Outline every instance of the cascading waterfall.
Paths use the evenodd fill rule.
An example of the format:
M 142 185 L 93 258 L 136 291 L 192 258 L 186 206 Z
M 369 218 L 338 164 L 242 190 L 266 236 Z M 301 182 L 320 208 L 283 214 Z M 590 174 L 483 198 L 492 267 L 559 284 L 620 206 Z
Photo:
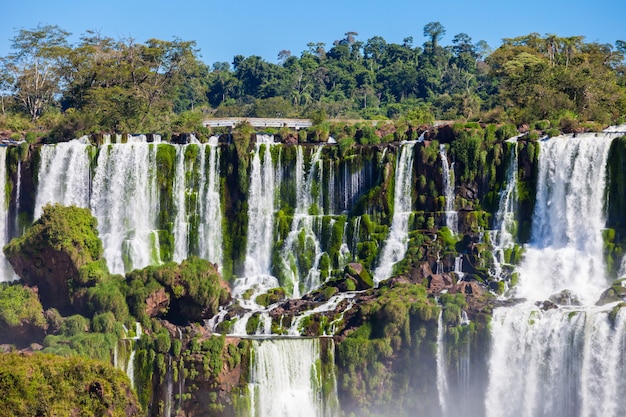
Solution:
M 440 144 L 440 156 L 442 164 L 442 178 L 445 202 L 445 217 L 446 225 L 453 233 L 457 233 L 458 223 L 458 213 L 454 210 L 455 194 L 454 163 L 449 166 L 445 144 Z
M 626 389 L 626 382 L 623 377 L 625 369 L 623 354 L 626 349 L 625 330 L 626 326 L 624 309 L 620 309 L 612 323 L 606 310 L 591 307 L 581 311 L 567 308 L 543 311 L 526 304 L 521 308 L 495 309 L 492 323 L 492 339 L 497 341 L 492 347 L 490 362 L 490 381 L 486 402 L 487 416 L 579 416 L 616 417 L 622 415 L 626 402 L 622 394 Z
M 275 205 L 275 170 L 272 162 L 271 147 L 274 142 L 272 136 L 257 135 L 256 147 L 252 158 L 248 202 L 248 217 L 249 221 L 244 272 L 243 278 L 238 278 L 234 285 L 233 295 L 240 299 L 242 303 L 249 307 L 256 307 L 254 296 L 250 297 L 250 302 L 245 302 L 241 297 L 243 293 L 251 289 L 257 294 L 262 293 L 271 288 L 278 287 L 278 280 L 270 274 L 271 256 L 273 241 Z
M 220 269 L 223 263 L 223 258 L 222 241 L 223 243 L 219 164 L 220 160 L 220 152 L 218 146 L 218 136 L 212 136 L 207 145 L 201 145 L 200 152 L 200 173 L 201 175 L 199 187 L 200 191 L 199 200 L 199 216 L 200 214 L 198 237 L 199 256 L 212 262 L 217 263 Z M 208 171 L 206 168 L 208 158 Z
M 368 163 L 361 166 L 358 162 L 352 159 L 348 159 L 341 162 L 331 161 L 328 167 L 326 181 L 328 189 L 323 206 L 326 214 L 339 214 L 349 212 L 360 196 L 371 186 L 373 179 L 373 166 Z
M 8 207 L 6 206 L 7 198 L 6 193 L 7 171 L 6 165 L 7 147 L 0 147 L 0 244 L 4 245 L 8 243 L 9 239 L 8 222 Z M 16 278 L 12 268 L 5 257 L 4 252 L 0 251 L 0 282 L 12 281 Z
M 507 169 L 507 181 L 505 190 L 501 192 L 498 210 L 495 217 L 494 225 L 495 231 L 491 232 L 491 240 L 494 247 L 492 252 L 493 256 L 494 266 L 491 275 L 502 280 L 504 277 L 502 265 L 505 261 L 504 256 L 504 251 L 513 248 L 515 243 L 513 234 L 516 227 L 515 222 L 515 215 L 517 199 L 517 174 L 518 168 L 517 137 L 507 140 L 512 144 L 509 159 L 510 163 Z
M 89 207 L 90 197 L 90 163 L 88 150 L 90 146 L 83 141 L 76 139 L 68 142 L 45 146 L 41 148 L 41 160 L 39 169 L 34 218 L 40 218 L 43 206 L 49 203 L 59 203 L 63 205 L 75 205 L 79 207 Z
M 447 401 L 449 393 L 448 390 L 448 385 L 446 361 L 445 326 L 443 322 L 443 309 L 440 309 L 438 320 L 436 359 L 437 371 L 437 387 L 442 417 L 447 416 L 448 407 L 447 406 Z
M 179 263 L 188 257 L 189 249 L 188 235 L 190 226 L 187 206 L 188 194 L 194 189 L 187 186 L 187 178 L 185 173 L 189 168 L 193 171 L 193 167 L 187 167 L 185 163 L 186 159 L 185 155 L 187 146 L 197 146 L 195 145 L 185 145 L 176 147 L 176 163 L 173 190 L 175 217 L 172 233 L 174 237 L 174 242 L 173 261 Z
M 309 172 L 305 174 L 305 166 L 302 146 L 298 146 L 296 153 L 296 205 L 291 230 L 286 238 L 280 253 L 282 271 L 290 280 L 293 286 L 292 298 L 300 298 L 300 286 L 306 294 L 320 285 L 318 267 L 320 258 L 322 254 L 320 242 L 318 236 L 320 232 L 319 216 L 309 214 L 312 206 L 316 204 L 317 210 L 321 210 L 319 196 L 317 201 L 313 201 L 312 189 L 314 180 L 322 178 L 322 166 L 321 153 L 324 146 L 319 146 L 311 157 Z M 306 254 L 302 257 L 298 257 L 297 254 Z
M 148 144 L 144 135 L 128 137 L 128 144 L 109 144 L 100 148 L 94 175 L 91 182 L 91 165 L 89 155 L 90 146 L 86 140 L 78 140 L 42 147 L 34 214 L 36 218 L 40 216 L 44 205 L 50 203 L 58 203 L 83 207 L 90 207 L 94 216 L 98 219 L 98 229 L 104 248 L 104 256 L 112 273 L 120 273 L 160 262 L 158 250 L 158 239 L 156 235 L 156 219 L 159 207 L 156 183 L 156 145 Z
M 407 250 L 409 217 L 412 210 L 412 179 L 414 152 L 414 148 L 416 141 L 402 142 L 399 156 L 396 163 L 395 175 L 394 198 L 394 210 L 389 235 L 385 242 L 379 259 L 378 266 L 374 272 L 374 280 L 376 284 L 390 277 L 393 269 L 393 265 L 403 258 Z
M 530 244 L 526 250 L 520 270 L 520 283 L 517 289 L 517 295 L 532 300 L 542 300 L 564 289 L 572 291 L 588 303 L 594 302 L 607 284 L 603 256 L 603 243 L 601 231 L 605 226 L 604 205 L 606 162 L 610 145 L 614 135 L 583 134 L 575 137 L 556 137 L 541 143 L 536 201 Z
M 488 416 L 555 416 L 608 417 L 622 415 L 626 404 L 624 379 L 618 376 L 626 374 L 623 356 L 626 351 L 625 314 L 622 309 L 611 312 L 613 306 L 597 307 L 593 305 L 600 293 L 608 284 L 603 261 L 601 230 L 604 226 L 603 198 L 607 155 L 610 144 L 617 134 L 583 134 L 552 138 L 541 143 L 536 201 L 531 239 L 519 268 L 520 282 L 516 290 L 518 296 L 526 298 L 527 302 L 510 307 L 501 307 L 494 310 L 492 324 L 492 344 L 489 362 L 489 382 L 485 404 Z M 543 310 L 534 305 L 536 301 L 542 301 L 562 291 L 569 291 L 551 299 L 560 307 Z M 579 302 L 581 306 L 570 306 Z
M 21 226 L 19 220 L 20 205 L 21 187 L 21 159 L 18 159 L 18 162 L 16 176 L 17 177 L 16 182 L 16 189 L 15 196 L 16 194 L 15 209 L 15 217 L 14 222 L 16 234 L 21 235 L 23 232 L 23 230 L 20 230 Z
M 100 149 L 92 187 L 91 209 L 98 222 L 98 230 L 104 246 L 104 256 L 112 273 L 120 273 L 160 262 L 157 243 L 156 228 L 156 220 L 159 204 L 156 182 L 156 146 L 134 139 L 130 143 L 106 145 Z
M 174 198 L 175 218 L 172 231 L 175 244 L 173 258 L 174 262 L 181 262 L 190 255 L 196 255 L 215 263 L 220 267 L 223 263 L 222 254 L 222 222 L 219 173 L 219 159 L 218 136 L 210 137 L 208 144 L 200 144 L 196 139 L 190 144 L 176 147 L 176 171 L 173 190 Z M 190 227 L 197 227 L 197 240 L 190 237 Z M 197 149 L 197 156 L 194 156 L 194 149 Z
M 336 392 L 330 394 L 335 398 L 325 398 L 322 390 L 323 376 L 320 368 L 321 360 L 320 339 L 279 339 L 253 340 L 254 355 L 251 372 L 250 392 L 252 409 L 251 415 L 257 417 L 332 417 L 332 407 L 328 405 L 336 402 Z M 334 375 L 326 376 L 334 379 Z

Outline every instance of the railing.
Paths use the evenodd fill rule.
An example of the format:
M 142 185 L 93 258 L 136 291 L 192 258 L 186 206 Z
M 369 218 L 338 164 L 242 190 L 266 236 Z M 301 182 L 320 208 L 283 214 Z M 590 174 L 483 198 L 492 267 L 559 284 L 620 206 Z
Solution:
M 276 128 L 285 127 L 298 129 L 312 126 L 311 120 L 307 119 L 267 118 L 256 118 L 234 117 L 227 117 L 229 118 L 211 119 L 207 119 L 202 123 L 207 127 L 233 127 L 245 121 L 249 122 L 252 127 L 272 127 Z

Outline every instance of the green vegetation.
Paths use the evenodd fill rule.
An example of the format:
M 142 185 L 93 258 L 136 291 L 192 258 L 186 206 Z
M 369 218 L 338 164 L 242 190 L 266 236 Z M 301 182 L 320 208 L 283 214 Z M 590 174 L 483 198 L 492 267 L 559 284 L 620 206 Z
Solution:
M 91 261 L 96 261 L 102 256 L 103 248 L 97 232 L 97 220 L 93 217 L 88 209 L 73 206 L 67 207 L 56 204 L 45 206 L 41 217 L 19 238 L 13 240 L 5 247 L 4 251 L 8 258 L 15 256 L 22 250 L 28 250 L 28 255 L 36 256 L 46 247 L 58 252 L 64 252 L 80 267 Z
M 148 316 L 146 310 L 146 298 L 164 288 L 167 293 L 168 307 L 166 307 L 163 316 L 176 323 L 185 324 L 190 321 L 200 321 L 217 313 L 219 305 L 225 303 L 229 296 L 227 291 L 220 283 L 221 279 L 213 264 L 203 259 L 191 256 L 180 264 L 168 263 L 157 266 L 150 266 L 143 269 L 130 272 L 127 276 L 125 285 L 122 291 L 130 302 L 131 313 L 141 321 L 145 322 Z M 156 315 L 161 316 L 161 312 L 155 312 Z
M 79 357 L 65 358 L 53 355 L 37 354 L 30 356 L 24 356 L 17 354 L 1 354 L 0 359 L 0 407 L 2 414 L 12 416 L 57 415 L 122 416 L 141 416 L 142 411 L 132 390 L 126 375 L 110 366 L 100 362 Z
M 108 132 L 167 132 L 194 131 L 203 138 L 210 133 L 201 123 L 206 116 L 285 117 L 310 117 L 315 123 L 311 129 L 297 133 L 277 132 L 282 137 L 298 137 L 301 142 L 325 142 L 331 134 L 336 138 L 344 152 L 355 142 L 366 145 L 397 140 L 416 139 L 416 128 L 437 119 L 525 124 L 540 130 L 557 129 L 567 132 L 594 128 L 626 118 L 626 90 L 623 41 L 616 40 L 615 45 L 586 42 L 583 36 L 562 37 L 532 33 L 514 38 L 507 38 L 494 50 L 483 41 L 474 42 L 467 33 L 458 33 L 449 40 L 445 38 L 446 30 L 438 21 L 424 25 L 425 43 L 417 47 L 409 35 L 401 44 L 389 43 L 379 36 L 359 41 L 357 32 L 348 32 L 327 49 L 324 43 L 310 42 L 300 54 L 285 50 L 280 52 L 278 65 L 256 56 L 234 55 L 232 63 L 216 62 L 209 66 L 200 60 L 194 41 L 150 39 L 143 44 L 131 39 L 114 39 L 92 31 L 86 32 L 75 45 L 68 44 L 69 33 L 54 25 L 18 30 L 8 55 L 0 59 L 3 90 L 0 126 L 31 142 L 42 139 L 56 141 L 91 133 Z M 328 118 L 392 121 L 395 128 L 377 135 L 370 124 L 361 123 L 353 133 L 332 126 Z M 510 133 L 505 130 L 498 135 L 499 140 Z M 46 73 L 45 83 L 37 82 Z M 468 144 L 470 159 L 472 143 Z
M 27 322 L 37 326 L 42 327 L 46 324 L 46 320 L 43 314 L 43 308 L 37 296 L 36 292 L 20 285 L 15 285 L 4 283 L 0 283 L 0 327 L 14 327 L 18 326 L 23 322 Z
M 412 410 L 423 409 L 427 404 L 415 403 L 420 401 L 416 395 L 404 395 L 410 390 L 422 385 L 418 380 L 419 368 L 432 366 L 419 357 L 433 355 L 430 350 L 431 342 L 435 337 L 437 315 L 439 307 L 427 298 L 425 288 L 419 285 L 409 284 L 399 284 L 392 287 L 380 287 L 377 299 L 372 302 L 357 306 L 360 326 L 337 345 L 336 358 L 338 369 L 338 386 L 340 397 L 344 399 L 344 411 L 370 415 L 405 415 Z M 422 364 L 409 371 L 403 363 Z

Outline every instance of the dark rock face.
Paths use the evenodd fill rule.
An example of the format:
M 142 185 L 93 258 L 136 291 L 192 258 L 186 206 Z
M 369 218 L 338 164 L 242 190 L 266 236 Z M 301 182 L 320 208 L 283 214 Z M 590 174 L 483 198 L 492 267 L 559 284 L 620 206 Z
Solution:
M 20 256 L 10 257 L 9 260 L 15 271 L 24 281 L 27 285 L 38 288 L 39 296 L 43 305 L 47 307 L 52 307 L 62 310 L 66 310 L 70 305 L 68 281 L 78 275 L 78 269 L 76 264 L 72 260 L 67 253 L 49 248 L 44 248 L 40 251 L 31 251 L 25 248 Z
M 0 343 L 4 344 L 13 345 L 18 348 L 25 348 L 36 342 L 42 342 L 45 336 L 46 336 L 48 327 L 46 324 L 42 325 L 28 320 L 21 320 L 18 326 L 9 326 L 0 320 Z

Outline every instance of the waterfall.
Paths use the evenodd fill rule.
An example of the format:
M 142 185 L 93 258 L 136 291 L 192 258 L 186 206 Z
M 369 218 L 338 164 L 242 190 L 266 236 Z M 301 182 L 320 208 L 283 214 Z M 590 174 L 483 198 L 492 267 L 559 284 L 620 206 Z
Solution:
M 41 161 L 39 166 L 37 191 L 36 195 L 34 219 L 41 217 L 43 206 L 49 203 L 59 203 L 63 205 L 75 205 L 79 207 L 89 207 L 90 195 L 90 163 L 88 151 L 89 146 L 76 139 L 71 141 L 54 145 L 41 146 Z
M 176 147 L 176 163 L 173 190 L 175 217 L 172 233 L 174 237 L 174 244 L 173 261 L 179 263 L 188 257 L 189 244 L 188 240 L 189 230 L 189 218 L 187 208 L 187 197 L 190 191 L 186 183 L 186 158 L 185 156 L 187 147 L 197 145 L 186 145 Z
M 437 375 L 437 387 L 441 412 L 442 416 L 447 416 L 447 412 L 448 382 L 447 378 L 446 355 L 445 332 L 445 326 L 443 322 L 443 308 L 440 308 L 438 323 L 436 353 Z
M 176 147 L 176 174 L 174 180 L 174 205 L 176 213 L 173 230 L 175 245 L 173 260 L 179 263 L 191 254 L 195 254 L 221 266 L 223 262 L 222 255 L 222 222 L 219 175 L 219 151 L 217 147 L 217 137 L 212 137 L 208 144 L 195 143 Z M 190 227 L 197 227 L 197 241 L 191 241 L 189 234 Z M 190 148 L 198 150 L 198 156 L 192 158 L 187 155 Z M 191 205 L 195 200 L 195 205 Z
M 133 346 L 129 359 L 126 370 L 126 374 L 128 377 L 131 383 L 131 387 L 135 388 L 134 369 L 134 360 L 136 352 L 134 348 L 134 343 Z
M 325 398 L 322 388 L 324 375 L 321 368 L 321 348 L 319 339 L 281 339 L 253 340 L 254 355 L 251 372 L 250 389 L 251 415 L 257 417 L 331 417 L 333 407 L 327 407 L 331 403 L 336 402 L 336 392 L 332 392 L 330 396 L 335 398 Z M 334 375 L 326 376 L 334 379 Z
M 345 159 L 340 162 L 330 161 L 326 181 L 328 185 L 328 193 L 324 196 L 326 200 L 324 206 L 327 214 L 337 214 L 349 212 L 362 194 L 372 185 L 373 179 L 373 164 L 367 163 L 361 165 L 359 161 L 355 159 Z
M 517 173 L 518 169 L 517 136 L 507 141 L 512 144 L 510 153 L 509 162 L 506 175 L 507 179 L 506 188 L 501 192 L 499 203 L 498 210 L 495 216 L 494 225 L 495 232 L 491 232 L 491 240 L 494 247 L 492 252 L 493 256 L 494 266 L 491 272 L 492 276 L 502 280 L 504 277 L 502 265 L 505 261 L 504 256 L 504 250 L 513 248 L 515 240 L 513 234 L 516 227 L 515 222 L 515 215 L 517 199 Z
M 257 135 L 257 140 L 251 163 L 248 203 L 248 228 L 244 277 L 237 279 L 234 285 L 233 296 L 241 299 L 244 292 L 253 289 L 254 294 L 262 293 L 271 288 L 278 287 L 278 280 L 270 274 L 272 248 L 274 241 L 275 185 L 275 173 L 272 161 L 271 148 L 273 143 L 273 137 Z M 252 299 L 251 307 L 255 306 L 253 294 Z
M 601 134 L 582 134 L 575 137 L 556 137 L 541 143 L 536 201 L 531 236 L 531 244 L 526 249 L 523 262 L 520 268 L 520 284 L 517 289 L 518 296 L 534 300 L 542 300 L 555 293 L 565 289 L 570 290 L 588 302 L 594 302 L 607 284 L 604 268 L 602 230 L 605 226 L 604 211 L 604 201 L 606 164 L 610 144 L 615 135 Z
M 220 269 L 223 263 L 223 255 L 222 244 L 223 240 L 222 229 L 221 195 L 220 190 L 220 174 L 219 169 L 220 163 L 220 152 L 218 146 L 218 136 L 212 136 L 207 145 L 202 145 L 200 149 L 200 181 L 199 188 L 200 192 L 199 199 L 200 224 L 198 233 L 199 237 L 198 245 L 200 250 L 199 256 L 212 262 L 217 263 Z M 207 148 L 208 150 L 208 170 L 206 169 L 207 159 Z
M 15 205 L 15 217 L 14 222 L 16 234 L 19 235 L 23 234 L 23 230 L 20 230 L 20 224 L 19 217 L 20 207 L 21 185 L 21 159 L 18 159 L 17 169 L 16 176 L 17 177 L 16 182 L 16 189 L 15 194 L 16 198 Z
M 397 159 L 395 173 L 394 200 L 394 210 L 389 235 L 385 242 L 379 259 L 378 266 L 374 272 L 374 280 L 376 284 L 383 280 L 387 279 L 391 276 L 394 264 L 403 259 L 407 249 L 409 216 L 412 210 L 412 178 L 415 140 L 410 142 L 403 142 L 400 149 L 400 154 Z
M 441 165 L 444 197 L 446 202 L 445 210 L 446 216 L 446 226 L 454 233 L 456 233 L 458 228 L 458 214 L 454 209 L 454 161 L 451 166 L 448 163 L 448 157 L 446 153 L 446 145 L 442 144 L 439 147 L 439 154 L 441 158 Z
M 161 262 L 156 244 L 158 240 L 155 234 L 159 202 L 157 195 L 156 176 L 156 145 L 140 142 L 134 137 L 131 143 L 106 145 L 100 148 L 92 188 L 91 209 L 98 222 L 98 229 L 104 248 L 104 256 L 112 273 L 121 273 Z
M 245 266 L 244 276 L 270 275 L 270 263 L 273 240 L 273 232 L 275 205 L 274 184 L 275 174 L 270 150 L 272 142 L 263 142 L 257 137 L 256 148 L 252 159 L 248 203 L 248 219 L 249 219 Z
M 614 417 L 621 416 L 626 405 L 626 399 L 623 395 L 626 389 L 626 382 L 623 377 L 626 369 L 622 354 L 626 350 L 625 327 L 626 312 L 621 308 L 615 318 L 615 324 L 611 323 L 608 312 L 595 308 L 588 308 L 583 311 L 568 309 L 552 309 L 544 312 L 526 304 L 523 308 L 495 309 L 492 323 L 492 339 L 498 343 L 493 343 L 489 366 L 489 386 L 487 394 L 486 407 L 488 416 L 555 416 Z
M 603 196 L 605 188 L 606 161 L 610 144 L 617 134 L 584 134 L 573 136 L 562 136 L 541 142 L 536 200 L 530 244 L 526 248 L 519 270 L 519 284 L 516 290 L 518 296 L 526 298 L 527 302 L 513 306 L 494 309 L 492 323 L 492 343 L 489 361 L 489 380 L 485 403 L 488 416 L 555 416 L 608 417 L 622 415 L 626 404 L 624 375 L 626 370 L 623 354 L 626 350 L 625 313 L 622 308 L 611 311 L 614 306 L 597 307 L 593 305 L 604 287 L 608 285 L 603 260 L 601 231 L 604 226 Z M 552 299 L 559 306 L 543 311 L 534 304 L 564 290 L 569 292 Z
M 320 216 L 309 214 L 315 205 L 314 213 L 321 209 L 320 198 L 314 201 L 313 190 L 314 181 L 322 179 L 322 165 L 321 154 L 323 147 L 319 145 L 311 157 L 309 171 L 305 174 L 305 166 L 302 146 L 298 146 L 296 152 L 295 182 L 296 204 L 294 216 L 291 229 L 285 240 L 280 252 L 281 266 L 283 272 L 293 285 L 292 298 L 300 298 L 301 286 L 304 293 L 309 292 L 320 285 L 319 260 L 322 254 L 320 241 L 318 237 L 321 232 Z
M 505 190 L 501 193 L 500 198 L 499 207 L 495 217 L 495 224 L 497 232 L 495 243 L 498 248 L 507 248 L 512 246 L 514 239 L 513 233 L 515 218 L 515 206 L 517 198 L 517 176 L 518 166 L 517 143 L 516 141 L 512 143 L 509 160 L 510 162 L 507 171 L 507 182 Z
M 454 271 L 457 276 L 459 282 L 462 280 L 464 276 L 463 267 L 463 255 L 460 255 L 456 257 L 455 256 Z
M 8 199 L 6 194 L 7 172 L 6 162 L 7 152 L 7 147 L 5 146 L 0 147 L 0 244 L 3 246 L 7 244 L 9 240 L 8 208 L 7 203 Z M 4 252 L 0 251 L 0 282 L 12 281 L 16 278 L 15 274 L 5 257 Z

